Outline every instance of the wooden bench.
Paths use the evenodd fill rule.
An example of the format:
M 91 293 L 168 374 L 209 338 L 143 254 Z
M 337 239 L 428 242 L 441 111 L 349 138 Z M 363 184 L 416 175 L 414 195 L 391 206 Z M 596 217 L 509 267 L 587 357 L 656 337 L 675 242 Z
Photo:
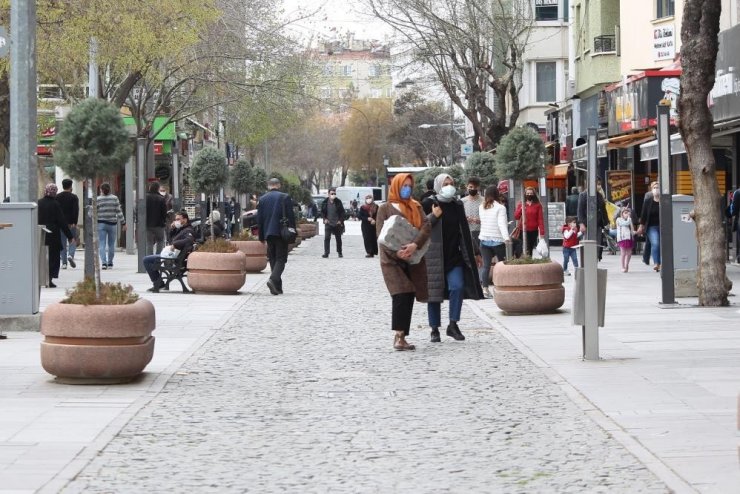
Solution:
M 184 283 L 184 279 L 187 275 L 187 257 L 197 248 L 195 243 L 188 249 L 184 249 L 180 251 L 177 257 L 173 258 L 161 258 L 159 267 L 160 277 L 163 285 L 159 290 L 169 290 L 170 283 L 176 280 L 181 284 L 183 293 L 192 293 Z

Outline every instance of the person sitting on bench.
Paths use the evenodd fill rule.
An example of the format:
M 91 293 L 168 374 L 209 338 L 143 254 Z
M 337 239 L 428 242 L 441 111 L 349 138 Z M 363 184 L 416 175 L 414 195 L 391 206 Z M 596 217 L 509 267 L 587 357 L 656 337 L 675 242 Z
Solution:
M 170 233 L 170 238 L 172 238 L 172 243 L 163 250 L 163 252 L 168 251 L 190 249 L 193 245 L 195 241 L 195 236 L 192 228 L 189 223 L 189 218 L 187 212 L 181 211 L 176 214 Z M 167 256 L 160 254 L 145 256 L 143 259 L 143 265 L 148 274 L 153 285 L 148 291 L 157 293 L 164 285 L 160 274 L 161 259 L 170 258 L 176 256 Z

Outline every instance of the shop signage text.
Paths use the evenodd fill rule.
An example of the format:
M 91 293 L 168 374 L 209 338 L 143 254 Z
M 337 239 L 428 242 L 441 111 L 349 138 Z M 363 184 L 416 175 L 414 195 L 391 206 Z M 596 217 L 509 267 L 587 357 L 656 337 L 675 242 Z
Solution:
M 672 60 L 675 56 L 675 44 L 674 25 L 667 25 L 654 28 L 653 52 L 655 61 L 664 60 Z

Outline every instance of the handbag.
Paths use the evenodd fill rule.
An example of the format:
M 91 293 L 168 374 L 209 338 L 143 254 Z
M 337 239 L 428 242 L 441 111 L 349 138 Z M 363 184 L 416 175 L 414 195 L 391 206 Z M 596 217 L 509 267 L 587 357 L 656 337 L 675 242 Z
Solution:
M 511 233 L 510 236 L 513 240 L 519 240 L 521 237 L 521 223 L 517 221 L 517 225 Z
M 285 204 L 286 200 L 289 196 L 286 194 L 283 198 L 281 202 L 282 210 L 282 215 L 280 221 L 281 226 L 280 231 L 281 237 L 286 243 L 291 244 L 295 243 L 297 237 L 297 233 L 296 228 L 290 226 L 289 219 L 286 214 L 286 208 Z

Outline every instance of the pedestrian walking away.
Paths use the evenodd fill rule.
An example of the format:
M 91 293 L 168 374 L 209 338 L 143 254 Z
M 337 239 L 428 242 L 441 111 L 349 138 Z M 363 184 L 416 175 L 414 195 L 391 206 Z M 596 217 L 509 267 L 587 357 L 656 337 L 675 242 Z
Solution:
M 171 244 L 157 254 L 150 255 L 143 257 L 143 265 L 151 280 L 153 285 L 148 291 L 156 293 L 165 285 L 161 280 L 160 267 L 160 260 L 163 258 L 169 258 L 176 257 L 177 251 L 191 248 L 195 241 L 195 236 L 194 231 L 189 222 L 189 217 L 186 211 L 180 211 L 175 216 L 169 236 L 172 240 Z M 166 256 L 168 249 L 170 254 Z
M 280 192 L 281 182 L 276 178 L 272 178 L 267 182 L 268 192 L 261 196 L 257 208 L 257 221 L 260 241 L 267 244 L 267 253 L 271 271 L 267 286 L 273 296 L 283 294 L 283 284 L 282 277 L 288 257 L 288 242 L 282 237 L 281 232 L 283 224 L 283 218 L 285 217 L 290 227 L 295 228 L 295 219 L 293 202 L 288 194 Z
M 508 230 L 506 208 L 502 203 L 497 185 L 492 185 L 485 190 L 484 203 L 479 207 L 480 229 L 479 239 L 482 264 L 479 274 L 483 293 L 486 298 L 491 298 L 489 287 L 491 279 L 491 268 L 494 257 L 498 263 L 506 259 L 506 244 L 511 242 Z
M 48 183 L 45 188 L 45 196 L 37 201 L 38 217 L 38 224 L 45 226 L 48 231 L 45 237 L 45 245 L 48 246 L 48 278 L 46 286 L 49 288 L 56 288 L 53 280 L 59 277 L 60 263 L 60 252 L 62 248 L 60 236 L 62 234 L 66 237 L 70 244 L 74 244 L 74 237 L 68 226 L 68 221 L 65 217 L 60 204 L 56 199 L 58 188 L 54 183 Z
M 597 228 L 594 237 L 597 243 L 597 258 L 601 262 L 603 252 L 602 241 L 603 229 L 610 224 L 606 208 L 605 195 L 602 186 L 601 178 L 596 178 L 597 189 L 596 198 L 597 211 L 596 209 Z M 585 190 L 579 194 L 577 218 L 580 230 L 582 234 L 587 234 L 587 212 L 588 192 Z
M 482 299 L 483 295 L 478 270 L 482 265 L 478 246 L 473 244 L 471 235 L 462 202 L 456 198 L 456 190 L 452 176 L 442 173 L 435 178 L 434 186 L 436 195 L 425 199 L 421 205 L 431 224 L 430 246 L 426 254 L 428 285 L 428 319 L 431 330 L 431 342 L 440 342 L 441 304 L 443 300 L 449 299 L 449 323 L 446 334 L 456 340 L 461 341 L 465 339 L 458 326 L 461 315 L 463 299 Z
M 344 231 L 345 211 L 344 207 L 341 201 L 337 196 L 335 187 L 330 187 L 328 199 L 323 202 L 322 207 L 322 216 L 324 219 L 325 230 L 324 245 L 324 251 L 323 258 L 328 258 L 330 251 L 331 236 L 333 235 L 336 239 L 336 248 L 339 258 L 343 257 L 342 248 L 342 235 Z
M 633 246 L 633 240 L 635 231 L 630 209 L 626 207 L 622 209 L 620 217 L 616 219 L 616 231 L 617 243 L 620 249 L 621 259 L 621 264 L 622 272 L 628 272 L 629 268 L 629 263 L 631 258 Z
M 385 284 L 391 296 L 392 301 L 391 320 L 391 328 L 394 332 L 394 349 L 401 351 L 415 350 L 415 346 L 407 342 L 406 338 L 410 331 L 414 300 L 426 303 L 428 294 L 426 261 L 423 257 L 418 264 L 410 264 L 408 261 L 414 253 L 428 242 L 430 233 L 430 225 L 420 203 L 412 198 L 414 183 L 412 174 L 401 173 L 394 176 L 389 187 L 388 201 L 378 208 L 376 230 L 379 235 L 386 220 L 394 215 L 400 215 L 419 231 L 414 240 L 395 252 L 382 245 L 379 249 L 380 265 Z
M 165 228 L 168 209 L 166 203 L 166 199 L 160 193 L 161 185 L 157 181 L 150 183 L 146 199 L 146 226 L 147 238 L 146 251 L 147 255 L 151 255 L 162 252 L 165 246 L 165 239 L 166 235 Z
M 67 237 L 62 232 L 60 238 L 62 247 L 60 258 L 63 269 L 67 269 L 67 263 L 73 268 L 77 268 L 75 259 L 76 247 L 79 242 L 79 231 L 77 226 L 79 217 L 79 199 L 77 195 L 72 193 L 73 181 L 66 177 L 62 182 L 63 191 L 57 194 L 56 199 L 60 204 L 69 228 L 73 235 L 75 242 L 69 243 Z
M 544 228 L 543 209 L 541 204 L 533 187 L 527 187 L 525 190 L 525 196 L 524 207 L 520 201 L 515 211 L 515 219 L 520 220 L 522 217 L 523 207 L 525 217 L 523 234 L 526 235 L 526 255 L 531 257 L 535 246 L 536 246 L 539 238 L 544 238 Z
M 651 182 L 651 196 L 646 196 L 642 207 L 640 219 L 640 225 L 637 231 L 638 234 L 645 234 L 650 243 L 650 253 L 652 256 L 654 264 L 653 270 L 659 273 L 661 266 L 660 239 L 660 208 L 659 204 L 660 198 L 660 188 L 658 182 Z
M 126 222 L 117 196 L 111 193 L 111 187 L 109 183 L 103 183 L 100 187 L 102 194 L 97 197 L 97 225 L 99 237 L 100 259 L 102 269 L 112 269 L 117 237 L 117 226 L 120 221 L 122 231 L 126 232 Z
M 378 247 L 376 231 L 376 223 L 378 210 L 378 206 L 374 201 L 372 194 L 368 194 L 365 198 L 365 203 L 360 208 L 358 216 L 361 221 L 361 229 L 367 258 L 371 258 L 378 254 Z

